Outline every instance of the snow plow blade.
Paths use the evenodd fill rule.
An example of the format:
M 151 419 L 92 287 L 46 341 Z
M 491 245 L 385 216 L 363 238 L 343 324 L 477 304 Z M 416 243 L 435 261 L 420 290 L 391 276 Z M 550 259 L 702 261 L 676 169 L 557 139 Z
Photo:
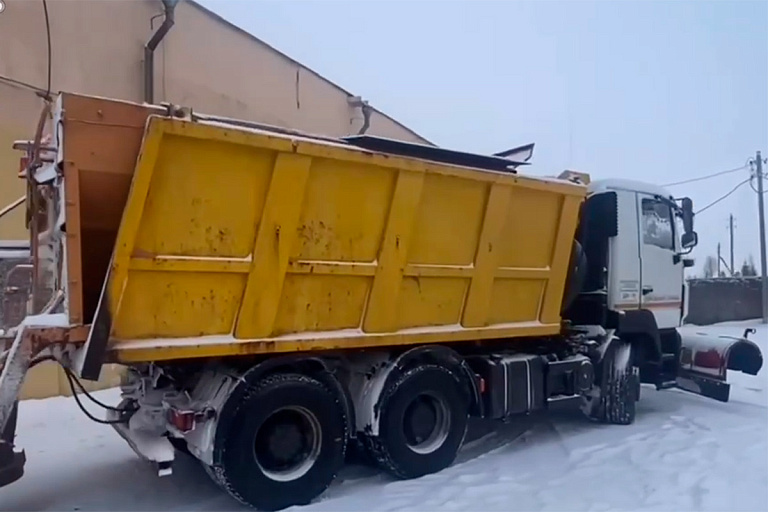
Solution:
M 26 460 L 25 453 L 14 451 L 14 441 L 16 426 L 16 420 L 18 408 L 18 403 L 15 405 L 10 417 L 0 437 L 0 487 L 3 487 L 16 481 L 22 477 L 24 473 L 24 467 Z
M 682 335 L 682 344 L 680 358 L 680 367 L 677 380 L 677 388 L 723 402 L 729 402 L 730 386 L 727 382 L 727 370 L 738 371 L 751 375 L 757 375 L 763 364 L 763 356 L 759 347 L 747 337 L 755 333 L 755 329 L 746 329 L 742 337 L 716 336 L 700 333 L 689 335 Z

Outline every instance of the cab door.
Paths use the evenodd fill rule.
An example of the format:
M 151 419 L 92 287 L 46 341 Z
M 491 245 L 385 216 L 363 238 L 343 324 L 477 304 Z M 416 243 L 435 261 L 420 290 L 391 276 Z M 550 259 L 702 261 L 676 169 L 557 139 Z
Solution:
M 670 204 L 656 196 L 638 193 L 637 201 L 640 236 L 640 285 L 640 304 L 642 309 L 650 310 L 654 314 L 659 330 L 679 327 L 682 299 L 683 261 L 679 254 L 674 213 Z

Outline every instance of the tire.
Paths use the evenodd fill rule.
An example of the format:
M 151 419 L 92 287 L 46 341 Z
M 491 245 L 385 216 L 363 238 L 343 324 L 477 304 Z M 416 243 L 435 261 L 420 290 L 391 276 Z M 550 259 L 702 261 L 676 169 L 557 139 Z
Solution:
M 208 471 L 215 481 L 237 500 L 256 509 L 268 511 L 279 510 L 290 506 L 307 504 L 326 490 L 343 464 L 348 437 L 347 426 L 344 409 L 339 397 L 314 378 L 298 374 L 277 374 L 265 378 L 249 390 L 234 413 L 233 421 L 221 445 L 214 448 L 214 459 L 218 463 Z
M 362 440 L 368 452 L 381 468 L 400 479 L 410 479 L 441 471 L 452 464 L 465 437 L 469 413 L 469 398 L 459 379 L 446 368 L 435 365 L 425 365 L 416 367 L 406 372 L 392 385 L 386 389 L 379 403 L 380 419 L 379 436 L 363 436 Z M 420 414 L 424 420 L 419 426 L 414 426 Z
M 599 399 L 595 413 L 595 419 L 604 423 L 620 425 L 629 425 L 634 422 L 636 415 L 636 403 L 639 397 L 639 370 L 634 364 L 634 356 L 631 344 L 624 342 L 614 342 L 608 349 L 604 357 Z

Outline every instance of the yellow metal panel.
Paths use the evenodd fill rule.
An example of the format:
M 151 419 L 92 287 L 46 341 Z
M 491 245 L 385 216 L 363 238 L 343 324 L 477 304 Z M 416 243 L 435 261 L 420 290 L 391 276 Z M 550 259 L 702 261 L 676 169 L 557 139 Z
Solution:
M 343 262 L 373 262 L 377 257 L 395 184 L 396 174 L 395 170 L 374 166 L 364 166 L 343 161 L 326 159 L 314 159 L 307 187 L 299 225 L 300 246 L 296 257 L 301 260 L 309 260 Z
M 238 320 L 235 335 L 240 338 L 269 336 L 272 332 L 278 312 L 279 302 L 290 256 L 297 238 L 297 226 L 311 163 L 311 158 L 290 153 L 280 153 L 277 159 L 264 210 L 263 219 L 259 226 L 252 257 L 253 261 Z
M 493 286 L 487 322 L 491 324 L 499 324 L 519 322 L 533 322 L 537 321 L 544 288 L 546 281 L 537 280 L 497 279 Z
M 520 268 L 546 268 L 551 264 L 552 252 L 558 232 L 558 223 L 560 218 L 562 195 L 551 191 L 544 191 L 516 189 L 506 216 L 505 227 L 501 235 L 500 244 L 499 265 L 503 267 Z
M 500 243 L 500 238 L 511 199 L 511 188 L 507 185 L 496 183 L 491 188 L 481 234 L 475 257 L 474 273 L 469 290 L 462 324 L 466 327 L 476 327 L 486 325 L 494 280 L 498 265 L 498 258 Z
M 148 272 L 132 271 L 122 299 L 120 314 L 115 318 L 113 329 L 119 339 L 129 339 L 153 337 L 181 337 L 231 333 L 246 283 L 246 275 L 233 273 L 183 272 Z
M 244 258 L 253 250 L 255 234 L 254 226 L 260 222 L 274 163 L 274 153 L 260 149 L 214 141 L 200 141 L 191 145 L 188 138 L 172 135 L 165 135 L 159 152 L 135 244 L 134 254 Z
M 354 329 L 359 327 L 365 307 L 365 303 L 372 279 L 371 277 L 363 277 L 327 275 L 290 275 L 286 277 L 275 323 L 274 335 L 278 335 L 302 332 L 330 331 L 338 329 Z
M 390 207 L 386 229 L 379 254 L 378 264 L 363 325 L 364 330 L 368 332 L 383 332 L 396 329 L 397 323 L 397 303 L 414 223 L 414 217 L 421 197 L 425 174 L 400 171 Z
M 485 182 L 435 174 L 429 174 L 425 177 L 421 203 L 415 220 L 416 224 L 408 257 L 408 263 L 419 264 L 465 265 L 473 262 L 484 215 L 489 184 Z
M 433 277 L 431 278 L 407 278 L 403 279 L 399 295 L 398 308 L 398 328 L 403 329 L 415 327 L 447 325 L 458 325 L 469 280 L 457 278 Z

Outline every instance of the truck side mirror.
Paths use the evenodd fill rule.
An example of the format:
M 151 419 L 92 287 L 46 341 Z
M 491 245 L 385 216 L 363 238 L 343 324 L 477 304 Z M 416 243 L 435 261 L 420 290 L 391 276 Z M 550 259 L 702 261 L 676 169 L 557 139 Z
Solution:
M 684 232 L 685 234 L 689 234 L 693 233 L 693 217 L 694 217 L 692 201 L 691 199 L 686 197 L 682 199 L 682 217 Z M 683 246 L 686 247 L 685 242 L 683 242 Z
M 687 231 L 682 234 L 681 239 L 681 245 L 683 249 L 691 249 L 697 245 L 698 241 L 698 236 L 696 232 L 691 230 L 692 231 Z

